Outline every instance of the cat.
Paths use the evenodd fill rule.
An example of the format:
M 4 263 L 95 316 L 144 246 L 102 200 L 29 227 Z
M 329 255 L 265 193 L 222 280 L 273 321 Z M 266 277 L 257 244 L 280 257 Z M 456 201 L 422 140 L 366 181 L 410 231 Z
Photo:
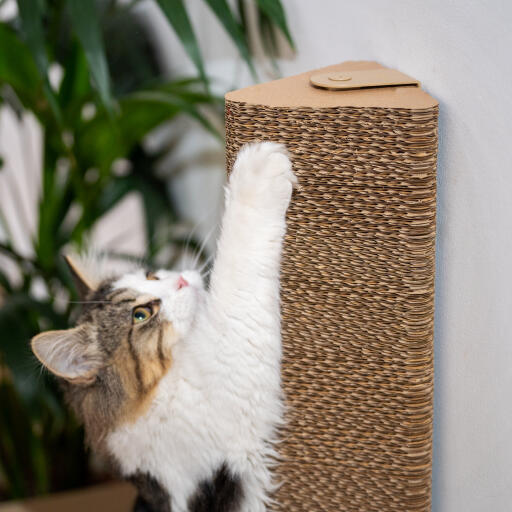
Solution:
M 278 455 L 275 448 L 277 430 L 284 420 L 280 376 L 281 359 L 279 273 L 282 245 L 286 227 L 286 212 L 297 180 L 285 147 L 270 141 L 245 145 L 239 152 L 225 191 L 225 212 L 208 290 L 204 287 L 199 273 L 195 271 L 176 272 L 163 270 L 148 273 L 141 269 L 97 282 L 87 275 L 76 261 L 68 261 L 84 303 L 76 328 L 41 333 L 32 340 L 33 352 L 45 367 L 61 380 L 68 403 L 84 423 L 88 444 L 113 458 L 122 476 L 135 484 L 139 492 L 134 510 L 161 512 L 258 512 L 266 510 L 274 484 L 271 471 Z

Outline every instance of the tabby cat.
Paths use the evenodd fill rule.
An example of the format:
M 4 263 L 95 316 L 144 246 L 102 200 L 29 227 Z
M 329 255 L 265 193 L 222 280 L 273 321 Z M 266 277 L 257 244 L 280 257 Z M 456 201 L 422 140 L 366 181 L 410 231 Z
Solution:
M 116 463 L 122 476 L 134 483 L 139 492 L 135 510 L 166 512 L 259 512 L 266 509 L 273 486 L 271 467 L 276 458 L 274 443 L 283 412 L 280 382 L 281 343 L 280 339 L 279 272 L 282 244 L 286 226 L 285 216 L 296 180 L 285 147 L 273 142 L 247 144 L 239 153 L 226 189 L 226 208 L 209 286 L 206 290 L 197 271 L 176 272 L 164 270 L 150 272 L 140 269 L 102 279 L 86 274 L 77 261 L 68 261 L 84 302 L 76 327 L 67 330 L 43 332 L 32 340 L 32 349 L 40 362 L 61 380 L 68 401 L 84 424 L 88 442 L 93 449 L 107 453 Z

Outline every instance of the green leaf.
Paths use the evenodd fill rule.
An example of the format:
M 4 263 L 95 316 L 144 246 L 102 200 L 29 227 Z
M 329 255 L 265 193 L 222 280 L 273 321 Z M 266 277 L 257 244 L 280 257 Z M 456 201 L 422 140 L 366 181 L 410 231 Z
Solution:
M 159 221 L 169 215 L 169 202 L 165 191 L 165 187 L 162 187 L 162 183 L 158 183 L 157 187 L 146 175 L 141 173 L 140 175 L 135 174 L 132 178 L 135 179 L 136 189 L 141 195 L 144 206 L 144 210 L 148 251 L 151 252 L 155 241 Z
M 183 45 L 187 53 L 196 66 L 203 82 L 208 85 L 208 79 L 205 70 L 198 43 L 183 0 L 157 0 L 159 6 L 173 27 L 176 33 Z
M 184 79 L 182 80 L 177 80 L 156 86 L 153 90 L 163 91 L 178 96 L 183 100 L 195 104 L 204 104 L 223 106 L 224 102 L 224 97 L 213 95 L 205 92 L 195 87 L 198 83 L 198 80 L 192 81 L 188 79 Z
M 255 79 L 257 78 L 257 74 L 253 64 L 248 45 L 241 27 L 235 18 L 226 0 L 205 0 L 219 20 L 237 47 L 241 55 L 249 67 L 252 74 Z
M 286 16 L 282 4 L 280 0 L 257 0 L 258 6 L 283 33 L 284 34 L 292 49 L 295 49 L 295 45 L 287 24 Z
M 42 16 L 41 5 L 38 0 L 18 0 L 19 13 L 22 23 L 23 29 L 27 43 L 33 54 L 38 68 L 42 76 L 46 76 L 48 68 L 48 62 L 42 25 Z
M 59 177 L 57 171 L 57 162 L 61 155 L 50 142 L 50 134 L 46 134 L 43 155 L 43 172 L 42 195 L 39 204 L 39 214 L 38 235 L 35 247 L 38 263 L 47 271 L 52 271 L 55 267 L 55 256 L 59 251 L 59 240 L 57 236 L 58 228 L 65 217 L 71 205 L 73 199 L 70 186 L 69 174 Z
M 132 174 L 126 178 L 132 180 L 132 185 L 136 191 L 140 194 L 143 201 L 144 208 L 147 242 L 147 256 L 153 257 L 157 248 L 157 235 L 159 226 L 164 226 L 168 227 L 169 223 L 174 222 L 176 219 L 172 203 L 169 198 L 165 181 L 152 174 L 147 172 L 148 156 L 139 145 L 130 155 L 133 166 Z M 168 233 L 168 228 L 164 231 Z
M 2 404 L 2 413 L 0 417 L 0 437 L 1 441 L 0 450 L 3 469 L 6 477 L 7 493 L 8 498 L 20 498 L 30 494 L 31 483 L 27 474 L 27 466 L 30 466 L 30 452 L 27 448 L 30 443 L 31 432 L 30 421 L 26 413 L 26 408 L 10 382 L 5 378 L 0 380 L 0 400 Z
M 74 152 L 77 160 L 84 171 L 90 168 L 96 168 L 100 170 L 100 176 L 108 175 L 112 163 L 116 158 L 125 156 L 127 152 L 127 147 L 121 136 L 120 129 L 118 125 L 112 117 L 105 112 L 100 112 L 92 119 L 83 123 L 78 127 L 75 135 Z M 116 120 L 119 122 L 122 116 L 122 111 Z
M 60 124 L 62 120 L 59 106 L 54 92 L 48 78 L 48 70 L 49 64 L 47 55 L 43 30 L 42 19 L 43 15 L 41 2 L 38 0 L 18 0 L 19 15 L 21 20 L 24 34 L 28 45 L 33 55 L 40 74 L 43 80 L 43 90 L 49 104 L 58 123 Z
M 158 110 L 158 106 L 173 109 L 187 114 L 198 121 L 205 128 L 211 133 L 218 138 L 222 138 L 218 131 L 202 113 L 198 109 L 195 104 L 174 94 L 170 94 L 165 92 L 153 91 L 143 91 L 130 95 L 130 101 L 133 103 L 147 104 L 151 108 Z
M 99 18 L 95 8 L 95 2 L 92 0 L 68 0 L 69 11 L 73 27 L 77 35 L 84 50 L 94 82 L 103 103 L 109 113 L 113 113 L 113 103 L 110 84 L 110 78 L 100 28 Z
M 167 195 L 165 183 L 147 171 L 147 158 L 142 156 L 141 148 L 137 148 L 132 156 L 132 161 L 134 166 L 130 175 L 123 177 L 117 178 L 111 182 L 99 199 L 98 204 L 100 211 L 105 212 L 114 206 L 129 193 L 134 192 L 139 194 L 143 202 L 144 207 L 145 223 L 148 246 L 147 250 L 150 254 L 154 246 L 157 228 L 160 222 L 165 219 L 169 222 L 175 220 L 173 217 L 172 206 Z
M 0 270 L 0 294 L 4 291 L 8 292 L 8 293 L 12 291 L 11 285 L 9 280 L 7 276 L 1 268 Z
M 237 0 L 236 5 L 240 22 L 241 29 L 244 34 L 248 34 L 249 32 L 249 26 L 246 14 L 246 4 L 245 0 Z
M 270 19 L 261 9 L 258 22 L 262 41 L 265 52 L 271 63 L 275 74 L 279 75 L 279 68 L 275 57 L 278 55 L 278 44 L 276 38 L 275 26 Z
M 107 116 L 99 114 L 89 122 L 82 124 L 76 136 L 75 145 L 75 152 L 83 168 L 96 167 L 103 173 L 107 173 L 113 161 L 120 157 L 126 157 L 134 146 L 141 141 L 145 136 L 162 123 L 171 119 L 178 114 L 183 113 L 191 116 L 217 137 L 220 137 L 219 133 L 197 107 L 198 104 L 211 104 L 218 103 L 219 99 L 204 93 L 197 93 L 190 89 L 188 81 L 184 80 L 177 82 L 158 86 L 153 89 L 127 95 L 119 100 L 120 111 L 115 122 Z
M 109 182 L 103 189 L 97 201 L 97 209 L 98 217 L 102 216 L 115 206 L 129 193 L 134 190 L 133 179 L 132 181 L 129 176 L 123 177 L 116 178 Z
M 58 99 L 65 116 L 67 116 L 70 125 L 75 125 L 80 123 L 82 106 L 84 101 L 91 92 L 87 62 L 84 51 L 75 39 L 74 39 L 68 58 L 64 64 L 64 74 L 59 91 Z
M 133 98 L 129 95 L 119 101 L 120 112 L 115 120 L 101 112 L 90 121 L 82 124 L 77 132 L 75 142 L 75 153 L 83 169 L 94 167 L 99 168 L 101 176 L 107 176 L 114 160 L 121 157 L 127 157 L 132 147 L 151 131 L 163 122 L 173 118 L 178 112 L 177 107 L 172 105 L 164 105 L 142 99 Z
M 33 110 L 37 110 L 37 92 L 41 83 L 41 79 L 37 67 L 29 49 L 19 38 L 15 32 L 8 26 L 4 23 L 0 23 L 0 53 L 0 82 L 9 84 L 15 91 L 22 102 L 29 108 Z
M 50 307 L 34 300 L 22 293 L 10 294 L 8 300 L 0 310 L 0 330 L 4 333 L 0 345 L 0 352 L 11 373 L 16 389 L 27 405 L 33 402 L 38 393 L 39 385 L 39 374 L 33 362 L 34 360 L 29 347 L 30 338 L 35 334 L 35 327 L 32 323 L 30 317 L 31 312 L 37 311 L 53 318 L 54 314 Z

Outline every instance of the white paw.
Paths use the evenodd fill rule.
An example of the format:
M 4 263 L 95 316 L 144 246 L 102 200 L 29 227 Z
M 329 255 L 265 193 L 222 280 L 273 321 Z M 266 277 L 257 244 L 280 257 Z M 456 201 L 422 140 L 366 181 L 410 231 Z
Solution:
M 291 197 L 293 188 L 297 185 L 298 181 L 292 170 L 292 165 L 284 145 L 271 142 L 245 144 L 239 152 L 229 181 L 229 192 L 230 198 L 256 208 L 267 208 L 276 209 L 283 212 L 287 210 Z

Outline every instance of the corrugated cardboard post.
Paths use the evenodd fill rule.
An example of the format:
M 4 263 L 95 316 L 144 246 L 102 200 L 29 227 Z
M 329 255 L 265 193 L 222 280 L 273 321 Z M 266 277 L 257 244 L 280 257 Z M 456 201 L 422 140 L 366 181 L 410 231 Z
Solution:
M 284 482 L 276 497 L 281 511 L 430 511 L 433 395 L 433 330 L 435 207 L 438 103 L 421 89 L 412 78 L 382 73 L 383 67 L 371 62 L 349 62 L 229 93 L 226 97 L 227 163 L 229 171 L 240 146 L 252 140 L 271 140 L 287 144 L 300 185 L 288 214 L 288 229 L 282 266 L 282 299 L 284 358 L 282 375 L 289 409 L 278 476 Z M 358 88 L 336 90 L 341 82 L 351 82 Z M 321 82 L 311 85 L 311 75 Z

